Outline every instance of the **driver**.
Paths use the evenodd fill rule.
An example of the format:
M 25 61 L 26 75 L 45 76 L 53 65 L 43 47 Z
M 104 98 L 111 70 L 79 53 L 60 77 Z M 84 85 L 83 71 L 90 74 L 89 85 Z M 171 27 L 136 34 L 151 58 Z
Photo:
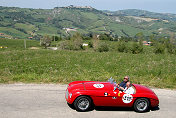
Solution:
M 123 81 L 119 84 L 117 84 L 117 88 L 118 86 L 120 90 L 123 91 L 126 87 L 126 83 L 129 82 L 129 77 L 127 76 L 125 76 Z

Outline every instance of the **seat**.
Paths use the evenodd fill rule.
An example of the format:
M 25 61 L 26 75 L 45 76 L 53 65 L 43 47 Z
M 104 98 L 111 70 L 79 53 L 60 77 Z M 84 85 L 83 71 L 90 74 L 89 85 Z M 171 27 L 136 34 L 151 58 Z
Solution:
M 133 85 L 131 86 L 134 90 L 134 93 L 132 94 L 136 94 L 136 89 Z

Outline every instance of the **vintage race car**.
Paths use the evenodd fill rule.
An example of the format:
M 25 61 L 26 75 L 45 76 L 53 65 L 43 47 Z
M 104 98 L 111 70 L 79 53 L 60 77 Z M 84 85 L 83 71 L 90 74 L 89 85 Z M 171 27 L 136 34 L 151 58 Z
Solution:
M 67 88 L 66 91 L 65 97 L 68 104 L 71 108 L 75 108 L 78 111 L 87 111 L 92 108 L 96 106 L 103 106 L 122 107 L 133 107 L 136 112 L 145 112 L 152 108 L 159 106 L 159 100 L 156 94 L 150 89 L 144 86 L 136 84 L 132 84 L 132 88 L 134 89 L 134 93 L 132 94 L 128 94 L 119 90 L 116 83 L 115 82 L 111 77 L 107 82 L 87 81 L 76 81 L 69 83 Z

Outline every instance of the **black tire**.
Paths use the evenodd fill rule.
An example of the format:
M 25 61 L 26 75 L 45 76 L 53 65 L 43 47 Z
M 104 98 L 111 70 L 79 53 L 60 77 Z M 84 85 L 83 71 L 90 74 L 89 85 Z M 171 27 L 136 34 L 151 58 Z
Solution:
M 134 106 L 133 106 L 135 111 L 140 113 L 144 112 L 147 112 L 149 109 L 150 103 L 148 99 L 146 98 L 139 98 L 134 102 Z
M 85 96 L 81 96 L 77 98 L 76 99 L 74 102 L 74 106 L 77 111 L 83 112 L 87 111 L 91 108 L 92 102 L 92 101 L 89 97 Z
M 71 104 L 67 103 L 70 108 L 75 110 L 75 108 L 73 104 Z

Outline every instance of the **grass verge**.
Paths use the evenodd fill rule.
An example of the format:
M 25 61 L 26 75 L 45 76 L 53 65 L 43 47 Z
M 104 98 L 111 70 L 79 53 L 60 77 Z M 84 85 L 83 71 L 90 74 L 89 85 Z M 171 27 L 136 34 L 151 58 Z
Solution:
M 100 53 L 98 52 L 76 51 L 57 51 L 38 49 L 40 50 L 31 50 L 18 50 L 4 51 L 0 51 L 0 83 L 13 83 L 17 82 L 30 83 L 68 83 L 72 81 L 81 80 L 105 81 L 112 76 L 117 81 L 121 81 L 125 75 L 129 75 L 133 83 L 142 84 L 155 87 L 164 88 L 176 88 L 176 55 L 170 55 L 164 54 L 160 55 L 150 54 L 132 54 L 113 52 Z

